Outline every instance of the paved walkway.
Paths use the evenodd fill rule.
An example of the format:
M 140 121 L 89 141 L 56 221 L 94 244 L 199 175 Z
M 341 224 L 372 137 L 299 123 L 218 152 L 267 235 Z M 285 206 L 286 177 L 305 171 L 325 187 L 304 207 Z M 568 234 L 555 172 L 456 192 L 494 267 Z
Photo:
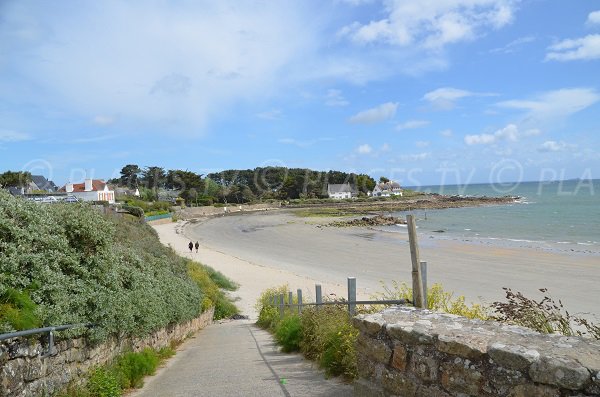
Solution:
M 144 387 L 131 393 L 128 397 L 234 396 L 353 396 L 353 388 L 336 380 L 326 380 L 322 372 L 315 369 L 315 365 L 296 354 L 281 353 L 269 333 L 256 327 L 250 320 L 239 320 L 214 324 L 204 329 L 181 345 L 176 355 L 168 361 L 165 367 L 158 370 L 156 375 L 146 379 Z

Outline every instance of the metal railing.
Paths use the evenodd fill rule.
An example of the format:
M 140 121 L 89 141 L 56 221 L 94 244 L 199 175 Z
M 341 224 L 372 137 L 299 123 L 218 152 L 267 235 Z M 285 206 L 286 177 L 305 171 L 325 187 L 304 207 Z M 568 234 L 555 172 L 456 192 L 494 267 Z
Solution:
M 48 333 L 48 349 L 46 353 L 41 355 L 44 357 L 53 356 L 57 354 L 56 348 L 54 344 L 54 332 L 59 331 L 75 328 L 79 328 L 83 327 L 90 328 L 95 325 L 90 323 L 85 324 L 84 323 L 80 324 L 71 324 L 56 326 L 45 327 L 14 332 L 8 333 L 0 334 L 0 341 L 14 338 L 32 335 L 37 334 Z
M 356 315 L 356 305 L 389 305 L 412 304 L 410 300 L 405 299 L 393 300 L 356 300 L 356 277 L 348 277 L 348 300 L 343 300 L 323 301 L 322 288 L 320 284 L 315 284 L 315 294 L 316 302 L 312 303 L 303 303 L 303 295 L 301 289 L 297 289 L 297 303 L 293 303 L 293 292 L 289 290 L 287 304 L 285 301 L 285 294 L 271 297 L 270 305 L 279 308 L 280 317 L 283 317 L 286 308 L 296 307 L 300 315 L 302 308 L 308 306 L 315 306 L 317 307 L 327 305 L 343 305 L 348 307 L 348 311 L 351 316 Z

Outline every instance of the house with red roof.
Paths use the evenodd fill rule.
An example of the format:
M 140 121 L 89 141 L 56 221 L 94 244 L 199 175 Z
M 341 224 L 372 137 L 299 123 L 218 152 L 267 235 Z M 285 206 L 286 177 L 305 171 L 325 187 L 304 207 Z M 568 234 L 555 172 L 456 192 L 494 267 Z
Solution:
M 79 201 L 106 201 L 111 204 L 115 203 L 115 192 L 109 189 L 108 185 L 103 180 L 93 179 L 85 179 L 84 183 L 72 184 L 74 183 L 68 183 L 60 189 L 61 192 L 65 192 L 69 195 L 75 196 Z

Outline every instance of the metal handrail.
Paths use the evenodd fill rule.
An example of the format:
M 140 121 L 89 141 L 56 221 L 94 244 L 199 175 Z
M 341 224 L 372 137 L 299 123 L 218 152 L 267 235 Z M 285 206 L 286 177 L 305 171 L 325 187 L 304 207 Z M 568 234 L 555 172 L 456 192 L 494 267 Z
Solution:
M 57 351 L 54 345 L 54 332 L 59 331 L 67 330 L 68 329 L 85 327 L 88 328 L 94 327 L 95 325 L 91 323 L 82 323 L 78 324 L 71 324 L 39 328 L 0 334 L 0 341 L 14 338 L 18 337 L 27 336 L 40 333 L 49 333 L 48 346 L 48 351 L 41 357 L 53 356 L 57 354 Z

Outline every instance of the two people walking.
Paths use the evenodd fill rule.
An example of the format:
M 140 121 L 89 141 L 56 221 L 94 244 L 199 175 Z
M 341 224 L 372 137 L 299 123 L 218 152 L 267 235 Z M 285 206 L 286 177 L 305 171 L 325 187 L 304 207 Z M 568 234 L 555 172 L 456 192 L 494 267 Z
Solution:
M 191 240 L 188 245 L 190 252 L 194 252 L 193 251 L 194 246 L 197 254 L 199 247 L 199 243 L 198 241 L 194 244 Z

